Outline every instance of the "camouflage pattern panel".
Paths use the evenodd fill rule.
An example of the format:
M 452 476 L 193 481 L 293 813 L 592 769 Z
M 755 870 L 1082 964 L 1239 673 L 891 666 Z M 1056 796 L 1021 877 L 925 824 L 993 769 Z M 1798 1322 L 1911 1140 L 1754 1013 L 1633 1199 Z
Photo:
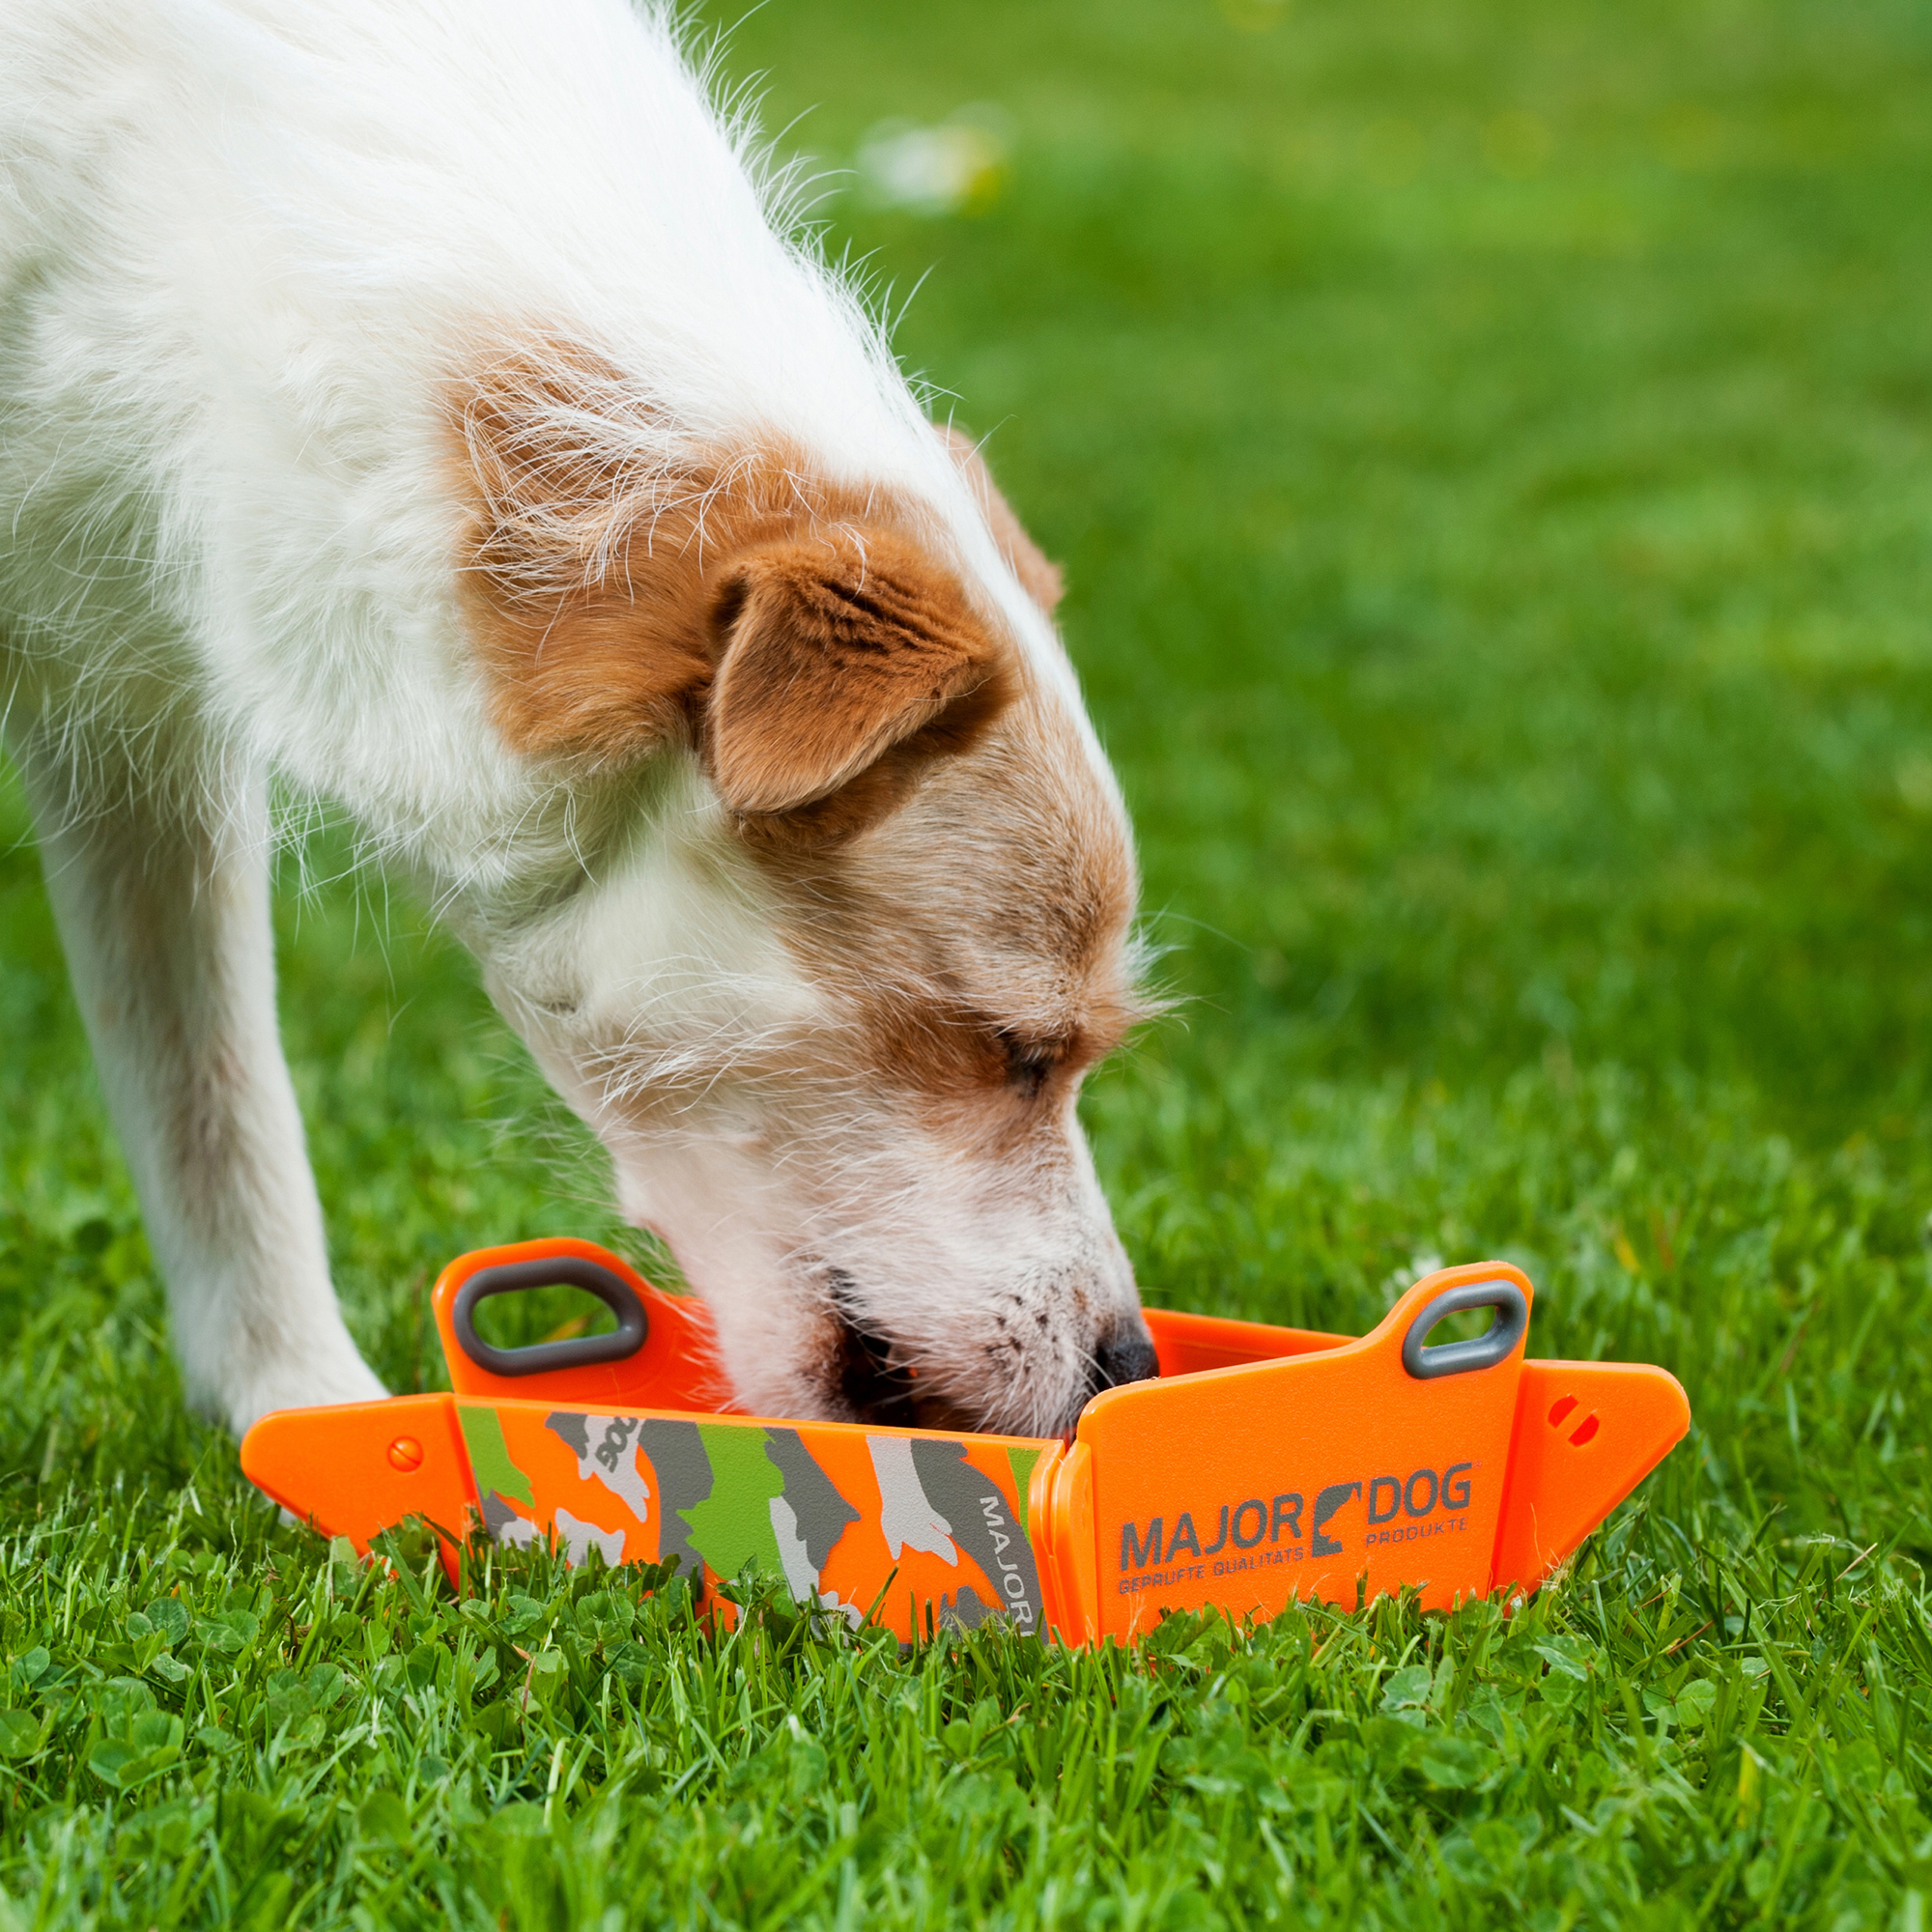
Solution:
M 521 1548 L 553 1536 L 571 1563 L 582 1563 L 594 1547 L 611 1565 L 657 1559 L 655 1486 L 639 1449 L 640 1418 L 557 1410 L 545 1404 L 457 1399 L 458 1413 L 485 1528 L 496 1542 Z
M 679 1559 L 684 1573 L 734 1579 L 752 1571 L 782 1581 L 794 1599 L 859 1625 L 869 1612 L 904 1639 L 944 1625 L 970 1630 L 996 1616 L 1022 1634 L 1043 1634 L 1042 1591 L 1028 1522 L 1028 1482 L 1043 1442 L 882 1432 L 831 1424 L 780 1425 L 685 1415 L 615 1415 L 558 1409 L 543 1403 L 459 1399 L 459 1413 L 485 1524 L 494 1540 L 519 1547 L 552 1536 L 574 1564 L 595 1548 L 612 1564 Z

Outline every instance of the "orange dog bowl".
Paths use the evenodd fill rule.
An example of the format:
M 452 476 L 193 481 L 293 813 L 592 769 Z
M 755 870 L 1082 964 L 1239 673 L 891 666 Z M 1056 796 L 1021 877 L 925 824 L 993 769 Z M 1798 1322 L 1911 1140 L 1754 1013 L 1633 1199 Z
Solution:
M 677 1560 L 705 1586 L 759 1570 L 827 1612 L 880 1623 L 901 1636 L 1000 1617 L 1019 1632 L 1073 1643 L 1134 1638 L 1168 1609 L 1202 1606 L 1267 1617 L 1294 1597 L 1346 1603 L 1412 1585 L 1431 1608 L 1501 1587 L 1535 1588 L 1687 1433 L 1690 1407 L 1676 1379 L 1655 1366 L 1524 1360 L 1532 1287 L 1517 1268 L 1492 1262 L 1444 1270 L 1418 1281 L 1362 1339 L 1148 1309 L 1162 1376 L 1094 1396 L 1068 1441 L 753 1418 L 731 1411 L 703 1303 L 657 1292 L 611 1252 L 565 1239 L 478 1251 L 445 1268 L 432 1297 L 454 1392 L 270 1414 L 243 1438 L 242 1470 L 264 1492 L 319 1530 L 356 1546 L 414 1516 L 439 1528 L 452 1580 L 459 1543 L 478 1525 L 499 1544 L 552 1540 L 575 1562 L 596 1548 L 611 1564 Z M 473 1308 L 489 1295 L 563 1283 L 591 1291 L 618 1316 L 616 1332 L 508 1351 L 475 1334 Z M 1488 1333 L 1431 1348 L 1429 1333 L 1449 1313 L 1492 1309 Z

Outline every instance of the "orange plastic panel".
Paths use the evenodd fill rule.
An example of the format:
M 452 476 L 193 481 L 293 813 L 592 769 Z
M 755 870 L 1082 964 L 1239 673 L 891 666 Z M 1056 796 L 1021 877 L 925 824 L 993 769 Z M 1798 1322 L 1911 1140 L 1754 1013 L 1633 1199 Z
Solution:
M 1035 1469 L 1032 1505 L 1049 1634 L 1064 1644 L 1078 1645 L 1095 1642 L 1099 1634 L 1094 1606 L 1097 1595 L 1094 1562 L 1092 1451 L 1078 1440 L 1063 1454 L 1057 1445 L 1044 1456 Z
M 275 1412 L 259 1420 L 243 1438 L 240 1459 L 244 1475 L 270 1497 L 327 1536 L 347 1536 L 362 1555 L 372 1537 L 413 1514 L 460 1539 L 466 1535 L 475 1496 L 457 1424 L 454 1399 L 447 1395 L 423 1395 L 368 1403 Z
M 696 1296 L 671 1296 L 651 1286 L 618 1255 L 587 1241 L 559 1238 L 499 1246 L 464 1255 L 443 1270 L 432 1292 L 433 1305 L 453 1389 L 459 1394 L 529 1400 L 541 1390 L 542 1398 L 611 1408 L 664 1408 L 724 1413 L 733 1406 L 730 1387 L 718 1363 L 710 1308 Z M 628 1283 L 643 1304 L 649 1331 L 640 1350 L 626 1360 L 548 1373 L 536 1378 L 496 1375 L 474 1363 L 457 1344 L 451 1316 L 457 1293 L 470 1276 L 491 1266 L 559 1257 L 578 1258 L 602 1265 Z
M 1143 1314 L 1156 1349 L 1160 1374 L 1164 1378 L 1259 1361 L 1311 1353 L 1348 1345 L 1356 1338 L 1318 1331 L 1306 1331 L 1267 1324 L 1169 1310 L 1146 1309 Z
M 1493 1568 L 1493 1583 L 1531 1587 L 1543 1580 L 1683 1437 L 1690 1423 L 1688 1400 L 1675 1378 L 1660 1368 L 1643 1365 L 1534 1361 L 1522 1365 L 1509 1481 Z
M 1523 1341 L 1494 1367 L 1425 1381 L 1410 1378 L 1401 1359 L 1402 1341 L 1416 1314 L 1448 1287 L 1502 1279 L 1531 1296 L 1528 1280 L 1508 1264 L 1487 1264 L 1443 1271 L 1413 1286 L 1371 1336 L 1316 1352 L 1106 1391 L 1087 1406 L 1077 1438 L 1093 1450 L 1099 1631 L 1125 1639 L 1156 1621 L 1159 1610 L 1218 1605 L 1236 1613 L 1274 1614 L 1293 1594 L 1346 1603 L 1415 1583 L 1432 1607 L 1487 1588 L 1503 1496 Z

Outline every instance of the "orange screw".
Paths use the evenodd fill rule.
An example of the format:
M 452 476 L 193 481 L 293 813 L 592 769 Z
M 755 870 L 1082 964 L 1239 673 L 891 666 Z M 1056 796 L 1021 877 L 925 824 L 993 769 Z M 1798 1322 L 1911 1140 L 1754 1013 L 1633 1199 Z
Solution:
M 411 1472 L 418 1468 L 424 1460 L 424 1452 L 420 1443 L 412 1437 L 399 1436 L 390 1443 L 387 1452 L 388 1459 L 393 1466 L 400 1471 Z

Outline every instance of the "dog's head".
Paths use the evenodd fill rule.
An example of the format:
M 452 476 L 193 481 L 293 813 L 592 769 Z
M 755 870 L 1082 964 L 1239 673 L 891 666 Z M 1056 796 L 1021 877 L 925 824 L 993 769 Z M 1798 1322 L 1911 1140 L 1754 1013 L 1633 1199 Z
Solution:
M 1135 870 L 1124 811 L 1047 616 L 1058 580 L 1007 512 L 969 445 L 932 439 L 932 469 L 902 489 L 828 484 L 795 452 L 763 451 L 656 469 L 643 485 L 556 425 L 596 418 L 556 384 L 513 373 L 467 397 L 465 464 L 474 483 L 470 618 L 499 726 L 515 751 L 554 764 L 574 804 L 573 851 L 480 935 L 492 990 L 554 1081 L 611 1149 L 625 1213 L 663 1236 L 716 1313 L 725 1368 L 744 1406 L 760 1412 L 1057 1434 L 1097 1388 L 1153 1372 L 1153 1353 L 1074 1110 L 1082 1076 L 1133 1023 Z

